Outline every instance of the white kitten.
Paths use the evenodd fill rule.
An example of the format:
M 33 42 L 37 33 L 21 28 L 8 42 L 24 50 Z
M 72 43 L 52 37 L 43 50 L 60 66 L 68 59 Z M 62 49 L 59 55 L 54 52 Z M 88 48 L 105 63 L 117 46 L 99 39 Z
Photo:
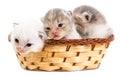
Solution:
M 21 53 L 36 52 L 41 51 L 44 45 L 44 42 L 46 38 L 46 35 L 43 29 L 43 26 L 41 22 L 38 22 L 33 20 L 31 21 L 27 21 L 18 23 L 14 23 L 14 30 L 11 32 L 10 37 L 11 42 L 16 51 L 20 53 Z

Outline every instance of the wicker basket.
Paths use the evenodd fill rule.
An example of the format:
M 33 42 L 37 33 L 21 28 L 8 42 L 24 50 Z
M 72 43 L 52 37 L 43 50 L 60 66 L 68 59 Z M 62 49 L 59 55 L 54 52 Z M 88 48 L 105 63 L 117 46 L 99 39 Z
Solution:
M 53 40 L 47 40 L 42 52 L 31 52 L 27 54 L 23 54 L 17 53 L 16 54 L 22 67 L 29 70 L 40 70 L 53 71 L 60 70 L 65 71 L 82 70 L 97 68 L 100 64 L 106 52 L 106 50 L 109 46 L 110 42 L 114 40 L 114 36 L 113 35 L 106 39 L 94 38 L 96 39 L 73 40 L 61 40 L 57 41 Z

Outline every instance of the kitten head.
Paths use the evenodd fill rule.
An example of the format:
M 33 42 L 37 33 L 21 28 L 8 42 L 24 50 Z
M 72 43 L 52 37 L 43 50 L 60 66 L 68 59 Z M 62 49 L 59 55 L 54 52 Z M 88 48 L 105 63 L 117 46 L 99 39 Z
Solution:
M 94 24 L 104 24 L 105 23 L 105 19 L 103 15 L 97 10 L 94 8 L 90 6 L 84 6 L 86 5 L 75 8 L 74 13 L 73 11 L 75 22 L 81 25 L 85 24 L 85 25 L 89 24 L 87 25 Z
M 83 6 L 75 8 L 74 12 L 74 16 L 75 22 L 79 23 L 80 24 L 84 23 L 82 24 L 86 23 L 89 23 L 91 20 L 93 15 L 90 11 L 90 8 L 89 10 L 87 6 Z
M 11 33 L 9 37 L 10 37 L 10 40 L 13 45 L 13 46 L 17 52 L 18 51 L 20 53 L 25 53 L 33 51 L 33 52 L 40 51 L 44 45 L 44 41 L 46 37 L 45 33 L 44 32 L 41 27 L 41 24 L 38 24 L 35 22 L 32 23 L 30 22 L 25 23 L 27 22 L 22 23 L 24 22 L 20 23 L 15 23 L 14 25 L 14 29 Z
M 44 29 L 46 33 L 48 36 L 49 37 L 52 39 L 59 40 L 57 39 L 61 39 L 68 35 L 70 34 L 68 33 L 70 33 L 73 22 L 72 24 L 72 13 L 70 12 L 65 11 L 61 9 L 55 8 L 57 9 L 52 9 L 48 11 L 43 20 L 44 25 Z

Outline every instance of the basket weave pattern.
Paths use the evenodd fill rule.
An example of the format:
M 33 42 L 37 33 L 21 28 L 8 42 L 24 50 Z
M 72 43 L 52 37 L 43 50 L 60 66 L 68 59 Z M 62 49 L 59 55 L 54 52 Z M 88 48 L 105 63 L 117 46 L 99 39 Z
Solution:
M 16 53 L 17 56 L 22 67 L 29 70 L 44 70 L 49 71 L 62 70 L 66 71 L 81 70 L 97 68 L 100 64 L 106 52 L 106 50 L 109 46 L 110 43 L 113 39 L 113 37 L 111 37 L 108 39 L 101 40 L 105 42 L 100 42 L 99 40 L 101 39 L 92 39 L 91 38 L 92 42 L 88 42 L 88 39 L 86 43 L 82 44 L 84 42 L 79 42 L 82 40 L 75 42 L 76 41 L 72 40 L 73 43 L 69 43 L 72 41 L 67 42 L 59 41 L 48 40 L 45 45 L 42 52 L 31 52 L 27 54 L 22 54 Z M 98 42 L 95 42 L 96 41 Z

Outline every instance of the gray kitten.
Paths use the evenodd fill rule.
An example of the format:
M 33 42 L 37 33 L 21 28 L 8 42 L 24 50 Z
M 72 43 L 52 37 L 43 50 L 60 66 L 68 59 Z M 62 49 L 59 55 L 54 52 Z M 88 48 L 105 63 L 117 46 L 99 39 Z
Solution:
M 113 32 L 111 28 L 109 27 L 111 26 L 108 26 L 104 17 L 99 11 L 94 8 L 90 6 L 84 6 L 86 5 L 82 6 L 81 6 L 74 9 L 73 14 L 75 23 L 77 27 L 78 28 L 76 28 L 79 33 L 82 37 L 82 38 L 86 39 L 87 38 L 106 38 L 113 34 Z

